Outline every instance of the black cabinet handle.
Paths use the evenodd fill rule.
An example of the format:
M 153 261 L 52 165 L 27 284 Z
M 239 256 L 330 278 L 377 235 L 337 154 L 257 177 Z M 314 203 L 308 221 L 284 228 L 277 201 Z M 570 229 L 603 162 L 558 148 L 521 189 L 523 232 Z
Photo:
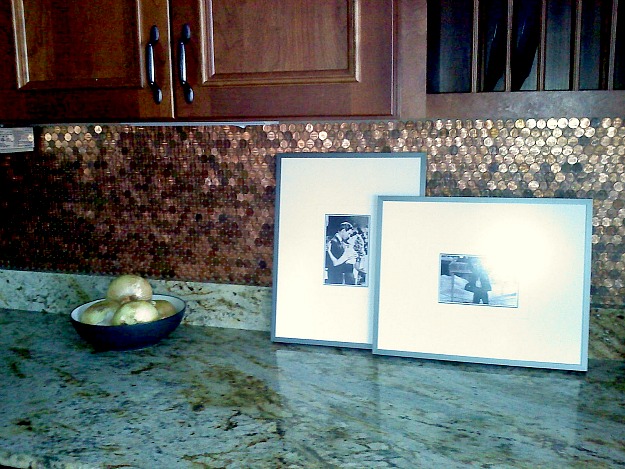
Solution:
M 179 74 L 179 80 L 182 87 L 185 100 L 189 104 L 193 102 L 194 97 L 194 93 L 192 88 L 187 81 L 186 52 L 186 45 L 189 41 L 191 37 L 191 29 L 189 24 L 184 24 L 182 28 L 181 38 L 178 44 Z
M 153 25 L 150 30 L 150 39 L 146 47 L 146 66 L 148 86 L 152 89 L 153 98 L 156 104 L 161 104 L 163 97 L 162 91 L 156 82 L 154 47 L 158 41 L 160 36 L 157 25 Z

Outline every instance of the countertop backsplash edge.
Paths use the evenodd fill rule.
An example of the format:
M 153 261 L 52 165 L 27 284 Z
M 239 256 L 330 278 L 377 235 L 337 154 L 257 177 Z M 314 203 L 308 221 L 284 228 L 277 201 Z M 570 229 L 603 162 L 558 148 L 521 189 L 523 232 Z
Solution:
M 173 295 L 187 301 L 187 310 L 183 323 L 193 325 L 264 331 L 270 331 L 271 305 L 271 288 L 266 287 L 181 281 L 175 280 L 160 280 L 148 279 L 155 293 Z M 0 269 L 0 308 L 45 312 L 59 314 L 69 314 L 74 307 L 89 301 L 104 297 L 109 284 L 114 277 L 93 275 L 24 271 Z

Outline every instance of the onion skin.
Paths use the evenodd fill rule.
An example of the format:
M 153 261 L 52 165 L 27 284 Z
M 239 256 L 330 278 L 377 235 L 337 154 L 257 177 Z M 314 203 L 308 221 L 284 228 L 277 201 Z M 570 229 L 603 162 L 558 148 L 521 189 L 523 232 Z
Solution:
M 93 325 L 109 325 L 114 314 L 120 308 L 120 302 L 109 300 L 102 300 L 93 304 L 83 311 L 79 320 L 83 323 Z
M 133 325 L 135 324 L 151 322 L 159 319 L 159 314 L 157 309 L 150 301 L 140 300 L 134 300 L 123 304 L 115 313 L 111 321 L 111 325 Z
M 147 280 L 137 275 L 126 274 L 115 278 L 109 285 L 106 296 L 106 299 L 118 302 L 122 304 L 132 301 L 140 300 L 147 301 L 151 300 L 153 292 L 151 286 Z
M 177 313 L 177 312 L 173 304 L 166 300 L 154 300 L 153 303 L 157 310 L 159 314 L 159 320 L 173 315 Z

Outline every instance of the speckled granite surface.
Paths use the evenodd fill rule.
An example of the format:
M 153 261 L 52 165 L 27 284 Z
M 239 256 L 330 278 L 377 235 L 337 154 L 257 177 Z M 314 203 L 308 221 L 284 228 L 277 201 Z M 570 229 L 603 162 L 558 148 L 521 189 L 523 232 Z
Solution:
M 625 466 L 625 363 L 614 360 L 592 360 L 586 373 L 448 363 L 376 356 L 364 350 L 272 344 L 266 332 L 181 325 L 169 338 L 150 348 L 135 351 L 95 353 L 79 338 L 64 315 L 0 310 L 0 463 L 17 467 L 64 468 L 327 468 L 338 467 L 367 468 L 464 467 L 471 464 L 480 467 L 608 468 Z
M 271 288 L 177 281 L 150 280 L 155 293 L 175 295 L 187 301 L 187 312 L 184 320 L 185 324 L 263 331 L 270 331 L 271 321 Z M 109 281 L 114 277 L 85 275 L 6 270 L 0 269 L 0 308 L 67 314 L 76 306 L 91 300 L 104 297 Z M 625 310 L 613 308 L 592 308 L 590 317 L 589 358 L 625 360 Z
M 166 281 L 149 279 L 155 293 L 175 295 L 187 301 L 187 310 L 184 321 L 188 324 L 241 329 L 269 331 L 271 314 L 271 289 L 266 287 L 257 287 L 178 281 Z M 114 277 L 104 276 L 84 275 L 5 270 L 0 270 L 0 308 L 67 314 L 75 307 L 86 302 L 104 297 L 109 284 Z

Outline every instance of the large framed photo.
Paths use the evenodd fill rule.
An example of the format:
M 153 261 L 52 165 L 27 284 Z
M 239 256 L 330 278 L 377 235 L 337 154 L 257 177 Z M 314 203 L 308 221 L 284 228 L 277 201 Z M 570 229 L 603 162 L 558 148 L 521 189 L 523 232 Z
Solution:
M 573 199 L 429 198 L 381 196 L 378 200 L 378 219 L 377 253 L 380 257 L 376 282 L 376 302 L 373 353 L 445 360 L 583 371 L 587 370 L 592 218 L 592 200 Z
M 374 305 L 371 279 L 375 278 L 375 235 L 377 194 L 420 196 L 424 194 L 426 164 L 425 153 L 394 153 L 390 154 L 370 153 L 358 154 L 340 153 L 316 155 L 308 154 L 288 154 L 279 156 L 277 162 L 277 193 L 275 227 L 272 341 L 371 348 Z

